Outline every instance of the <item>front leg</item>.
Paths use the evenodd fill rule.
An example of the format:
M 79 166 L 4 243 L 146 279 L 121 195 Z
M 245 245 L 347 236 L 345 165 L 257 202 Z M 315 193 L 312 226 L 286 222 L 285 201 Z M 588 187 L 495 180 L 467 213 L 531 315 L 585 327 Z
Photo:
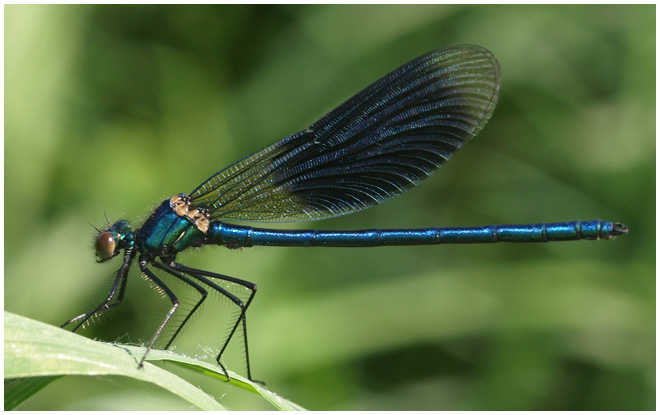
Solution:
M 105 300 L 95 308 L 88 312 L 75 317 L 62 324 L 60 327 L 62 328 L 72 323 L 79 321 L 79 323 L 73 328 L 72 332 L 76 331 L 92 317 L 98 313 L 118 305 L 122 302 L 124 296 L 127 280 L 128 273 L 134 257 L 137 252 L 132 249 L 126 249 L 124 256 L 124 261 L 116 276 L 112 287 Z M 115 297 L 117 295 L 116 301 L 112 302 Z

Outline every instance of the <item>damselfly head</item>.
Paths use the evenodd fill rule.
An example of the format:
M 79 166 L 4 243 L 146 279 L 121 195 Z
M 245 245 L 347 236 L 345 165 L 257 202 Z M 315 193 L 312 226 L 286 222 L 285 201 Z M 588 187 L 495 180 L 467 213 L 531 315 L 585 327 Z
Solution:
M 97 258 L 97 262 L 104 262 L 112 258 L 120 253 L 121 249 L 125 247 L 127 241 L 132 234 L 129 222 L 122 220 L 113 224 L 104 230 L 98 230 L 95 238 L 94 245 Z

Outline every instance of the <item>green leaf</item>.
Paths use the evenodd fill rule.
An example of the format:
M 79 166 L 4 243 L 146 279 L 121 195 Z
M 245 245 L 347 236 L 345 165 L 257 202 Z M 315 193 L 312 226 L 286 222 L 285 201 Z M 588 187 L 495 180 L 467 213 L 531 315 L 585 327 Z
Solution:
M 5 343 L 5 409 L 12 409 L 57 378 L 66 375 L 120 375 L 155 384 L 186 400 L 200 409 L 211 410 L 225 410 L 223 406 L 207 393 L 178 376 L 148 362 L 153 361 L 168 361 L 221 380 L 226 381 L 226 377 L 218 366 L 165 351 L 150 351 L 143 368 L 138 368 L 138 363 L 146 349 L 142 347 L 104 343 L 88 339 L 77 334 L 5 311 L 4 339 Z M 278 396 L 264 387 L 228 371 L 231 378 L 230 383 L 252 392 L 258 393 L 277 408 L 283 410 L 302 410 L 303 408 Z
M 41 377 L 18 378 L 6 379 L 4 384 L 5 390 L 5 401 L 4 410 L 13 410 L 21 403 L 30 397 L 56 379 L 60 378 L 60 376 L 39 376 Z

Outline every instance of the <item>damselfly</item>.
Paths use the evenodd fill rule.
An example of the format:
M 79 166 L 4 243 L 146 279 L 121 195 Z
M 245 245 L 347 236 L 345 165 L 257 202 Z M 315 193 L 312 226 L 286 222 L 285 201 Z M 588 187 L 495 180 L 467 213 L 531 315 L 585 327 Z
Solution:
M 346 215 L 379 204 L 418 184 L 432 173 L 484 127 L 494 110 L 500 88 L 500 66 L 494 56 L 482 47 L 466 45 L 430 52 L 400 67 L 372 84 L 310 126 L 244 158 L 211 176 L 188 195 L 180 194 L 164 200 L 139 229 L 133 229 L 127 220 L 121 220 L 98 232 L 95 248 L 98 262 L 104 262 L 123 252 L 123 263 L 105 300 L 92 310 L 73 318 L 61 326 L 76 323 L 74 331 L 96 314 L 122 303 L 129 269 L 136 258 L 141 272 L 169 297 L 172 306 L 147 346 L 140 366 L 179 306 L 179 301 L 170 288 L 152 271 L 151 266 L 194 288 L 201 296 L 176 329 L 164 348 L 169 346 L 206 298 L 208 289 L 215 290 L 230 299 L 240 311 L 216 358 L 218 363 L 227 374 L 220 360 L 232 337 L 241 325 L 247 359 L 247 376 L 251 378 L 247 347 L 246 312 L 256 294 L 256 285 L 244 280 L 204 270 L 191 268 L 176 262 L 176 255 L 187 248 L 211 245 L 240 248 L 258 245 L 277 246 L 369 247 L 391 245 L 420 245 L 454 243 L 531 242 L 609 239 L 627 232 L 626 226 L 621 223 L 597 220 L 527 225 L 501 225 L 461 228 L 381 229 L 346 231 L 296 231 L 258 228 L 228 224 L 225 220 L 268 222 L 310 221 Z M 245 302 L 221 285 L 223 281 L 245 287 L 250 293 Z

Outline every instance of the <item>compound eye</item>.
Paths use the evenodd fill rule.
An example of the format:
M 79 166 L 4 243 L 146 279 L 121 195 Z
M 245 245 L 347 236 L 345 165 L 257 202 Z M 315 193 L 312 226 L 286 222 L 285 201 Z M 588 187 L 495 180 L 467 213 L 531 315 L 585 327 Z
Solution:
M 106 260 L 114 256 L 115 252 L 116 245 L 116 241 L 111 233 L 106 231 L 99 234 L 96 240 L 95 245 L 96 255 L 102 260 Z

